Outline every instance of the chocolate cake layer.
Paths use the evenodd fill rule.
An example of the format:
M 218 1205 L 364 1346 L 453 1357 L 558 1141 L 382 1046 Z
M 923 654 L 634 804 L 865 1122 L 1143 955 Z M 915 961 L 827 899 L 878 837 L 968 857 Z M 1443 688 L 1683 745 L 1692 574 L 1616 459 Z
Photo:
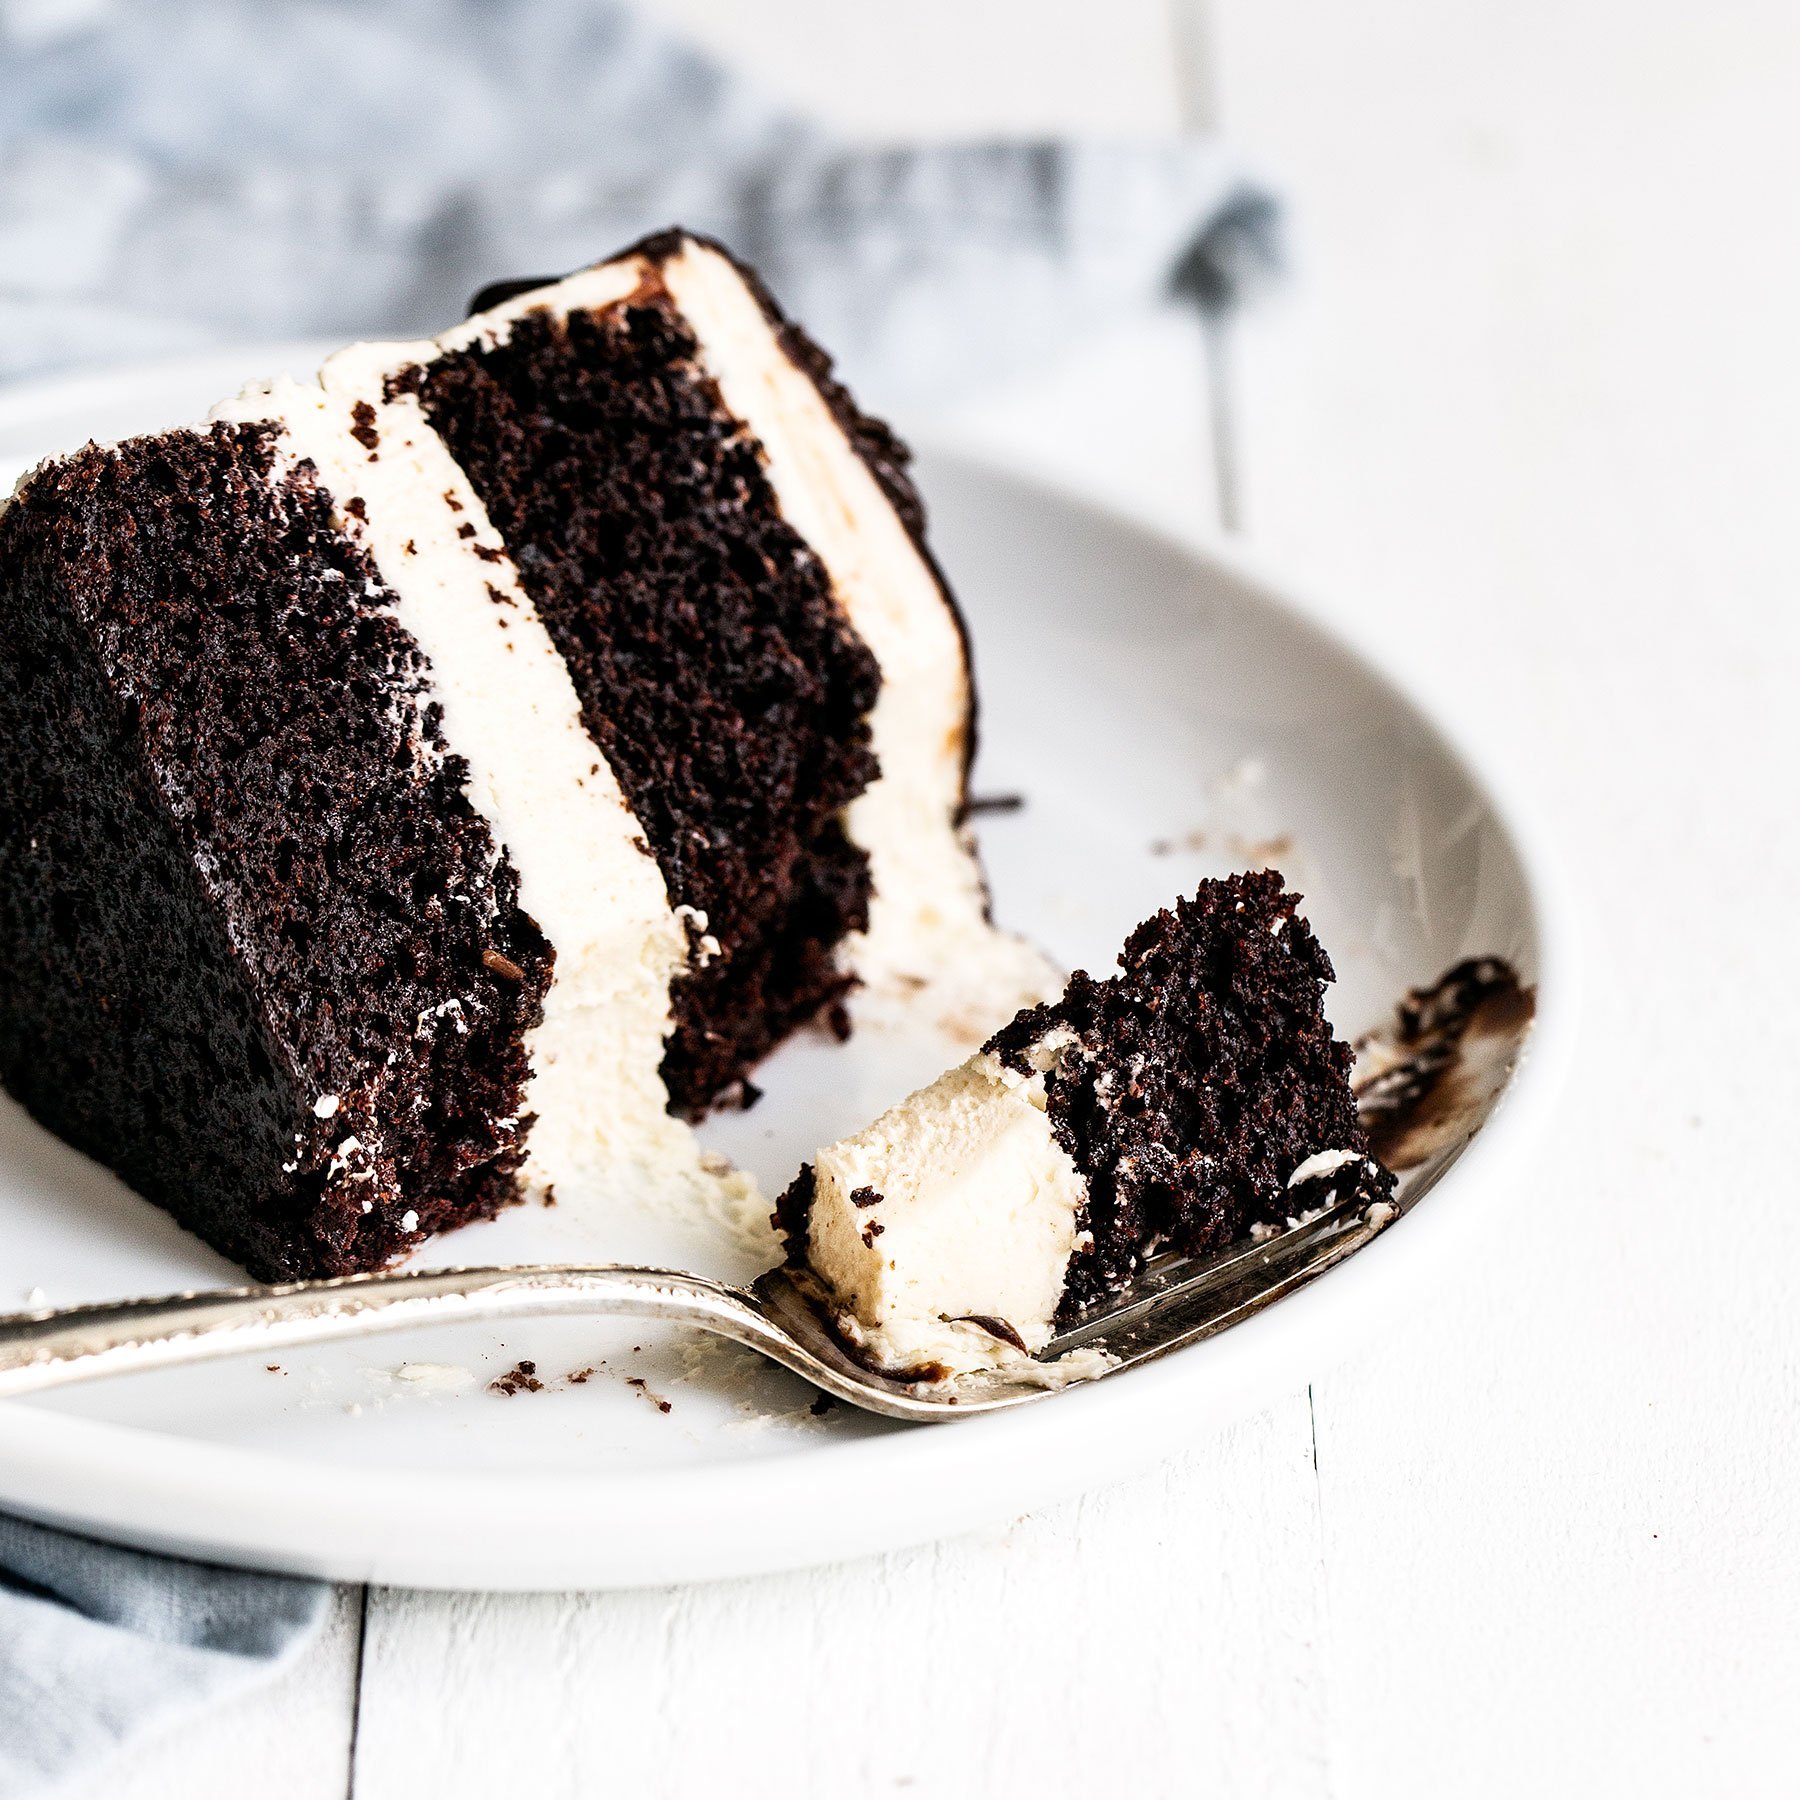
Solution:
M 664 1076 L 674 1108 L 695 1117 L 790 1030 L 843 992 L 849 979 L 833 957 L 838 942 L 868 922 L 868 858 L 846 838 L 839 815 L 876 775 L 867 722 L 881 679 L 874 659 L 845 621 L 817 556 L 781 516 L 750 438 L 698 364 L 698 345 L 666 295 L 649 281 L 631 301 L 602 312 L 526 313 L 500 342 L 448 353 L 401 379 L 456 457 L 514 558 L 522 583 L 568 665 L 590 734 L 603 751 L 660 866 L 672 902 L 695 913 L 695 938 L 713 942 L 675 982 Z
M 1202 883 L 1196 894 L 1145 922 L 1127 939 L 1117 974 L 1102 980 L 1077 971 L 1058 1002 L 1022 1013 L 987 1045 L 1005 1066 L 1027 1074 L 1051 1034 L 1073 1036 L 1044 1077 L 1048 1119 L 1086 1188 L 1087 1210 L 1081 1224 L 1092 1240 L 1070 1263 L 1062 1317 L 1073 1315 L 1130 1277 L 1154 1249 L 1206 1255 L 1243 1236 L 1254 1223 L 1281 1224 L 1304 1204 L 1287 1186 L 1294 1171 L 1321 1151 L 1368 1151 L 1349 1082 L 1351 1048 L 1334 1036 L 1321 1004 L 1333 967 L 1277 872 L 1265 870 Z
M 273 431 L 222 426 L 84 452 L 39 471 L 0 516 L 0 781 L 12 816 L 0 838 L 0 1077 L 43 1123 L 97 1157 L 261 1278 L 340 1274 L 376 1266 L 425 1234 L 492 1211 L 513 1194 L 524 1061 L 520 1047 L 550 976 L 552 953 L 516 903 L 514 872 L 462 792 L 463 770 L 445 742 L 418 647 L 394 622 L 378 572 L 336 529 L 309 466 L 287 467 Z

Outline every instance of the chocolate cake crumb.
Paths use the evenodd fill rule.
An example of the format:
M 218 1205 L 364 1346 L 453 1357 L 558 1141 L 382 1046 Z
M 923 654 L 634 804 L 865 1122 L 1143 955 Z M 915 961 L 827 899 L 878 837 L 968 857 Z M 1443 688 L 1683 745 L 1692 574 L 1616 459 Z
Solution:
M 803 1261 L 803 1252 L 816 1189 L 816 1174 L 812 1163 L 803 1163 L 794 1179 L 778 1198 L 769 1217 L 771 1228 L 787 1241 L 789 1259 Z
M 864 1209 L 873 1207 L 881 1203 L 884 1198 L 883 1194 L 871 1186 L 865 1185 L 852 1190 L 850 1197 L 853 1206 Z
M 544 1390 L 545 1383 L 538 1377 L 535 1361 L 521 1360 L 511 1369 L 489 1384 L 490 1391 L 509 1397 L 522 1392 L 536 1393 Z
M 1010 792 L 991 795 L 970 797 L 965 803 L 964 812 L 966 816 L 1016 812 L 1023 809 L 1026 803 L 1024 794 Z
M 376 425 L 376 411 L 368 400 L 357 400 L 351 410 L 352 424 L 349 434 L 368 451 L 374 452 L 379 445 L 380 435 Z
M 869 1220 L 862 1229 L 861 1236 L 866 1248 L 873 1248 L 875 1238 L 885 1233 L 885 1225 L 880 1220 Z
M 627 1385 L 637 1391 L 663 1414 L 672 1412 L 672 1402 L 652 1391 L 644 1377 L 633 1376 L 627 1378 Z

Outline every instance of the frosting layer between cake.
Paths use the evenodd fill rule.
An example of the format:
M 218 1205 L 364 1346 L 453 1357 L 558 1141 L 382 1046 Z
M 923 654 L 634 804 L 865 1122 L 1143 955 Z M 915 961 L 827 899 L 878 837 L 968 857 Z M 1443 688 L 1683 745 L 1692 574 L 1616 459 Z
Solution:
M 577 1181 L 671 1179 L 696 1162 L 690 1136 L 670 1117 L 658 1069 L 669 1024 L 669 984 L 688 959 L 687 937 L 615 778 L 585 729 L 570 675 L 469 482 L 410 394 L 386 397 L 391 375 L 433 346 L 358 345 L 330 359 L 313 386 L 286 382 L 248 393 L 218 410 L 221 417 L 265 418 L 279 425 L 288 456 L 313 463 L 332 497 L 338 528 L 364 544 L 387 579 L 395 616 L 429 659 L 432 702 L 441 709 L 445 736 L 468 767 L 463 789 L 518 871 L 520 901 L 554 946 L 554 968 L 542 1019 L 525 1041 L 530 1072 L 520 1111 L 529 1121 L 523 1179 L 541 1191 Z M 454 1016 L 431 1028 L 455 1030 Z
M 676 904 L 693 909 L 718 947 L 675 981 L 663 1075 L 676 1108 L 696 1116 L 790 1030 L 844 992 L 835 946 L 868 916 L 869 858 L 845 836 L 841 815 L 876 774 L 867 720 L 882 678 L 874 658 L 845 617 L 820 558 L 784 517 L 766 478 L 760 445 L 724 403 L 701 357 L 695 330 L 647 260 L 626 259 L 632 291 L 611 308 L 537 306 L 467 349 L 451 350 L 402 373 L 518 556 L 522 580 L 572 673 L 587 729 L 611 765 Z

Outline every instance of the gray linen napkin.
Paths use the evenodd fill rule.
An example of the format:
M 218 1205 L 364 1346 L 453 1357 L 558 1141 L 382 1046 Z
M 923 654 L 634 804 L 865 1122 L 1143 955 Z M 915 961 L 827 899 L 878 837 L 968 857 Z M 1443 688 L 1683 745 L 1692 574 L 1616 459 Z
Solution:
M 1178 291 L 1213 310 L 1230 303 L 1237 270 L 1266 250 L 1270 208 L 1212 145 L 1100 148 L 1047 142 L 877 152 L 847 148 L 620 6 L 577 0 L 0 0 L 0 378 L 167 354 L 234 340 L 420 333 L 440 328 L 490 279 L 564 272 L 673 221 L 716 234 L 750 260 L 876 405 L 910 404 L 1033 364 L 1085 330 Z M 323 1614 L 324 1589 L 112 1549 L 0 1517 L 0 1797 L 30 1795 L 172 1710 L 215 1696 L 294 1653 Z
M 330 1590 L 316 1582 L 234 1571 L 123 1550 L 0 1514 L 0 1797 L 36 1795 L 112 1752 L 149 1721 L 166 1718 L 264 1679 L 303 1648 L 324 1617 Z
M 0 0 L 0 377 L 251 339 L 441 330 L 476 288 L 500 277 L 561 273 L 672 222 L 715 234 L 748 259 L 878 405 L 967 391 L 972 381 L 1030 365 L 1093 323 L 1128 314 L 1160 296 L 1181 256 L 1225 226 L 1259 226 L 1261 203 L 1215 145 L 1095 146 L 1040 142 L 887 151 L 849 150 L 622 7 L 588 0 Z

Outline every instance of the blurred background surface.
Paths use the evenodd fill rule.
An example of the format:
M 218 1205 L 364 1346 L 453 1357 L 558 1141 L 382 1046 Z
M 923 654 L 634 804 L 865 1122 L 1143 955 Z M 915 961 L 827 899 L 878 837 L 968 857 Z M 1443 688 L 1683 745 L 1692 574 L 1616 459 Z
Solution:
M 648 10 L 728 57 L 774 93 L 861 141 L 896 143 L 978 137 L 1074 134 L 1124 138 L 1208 127 L 1214 122 L 1207 18 L 1195 0 L 994 0 L 911 0 L 905 5 L 844 5 L 835 0 L 761 0 L 750 6 L 727 0 L 648 0 Z

